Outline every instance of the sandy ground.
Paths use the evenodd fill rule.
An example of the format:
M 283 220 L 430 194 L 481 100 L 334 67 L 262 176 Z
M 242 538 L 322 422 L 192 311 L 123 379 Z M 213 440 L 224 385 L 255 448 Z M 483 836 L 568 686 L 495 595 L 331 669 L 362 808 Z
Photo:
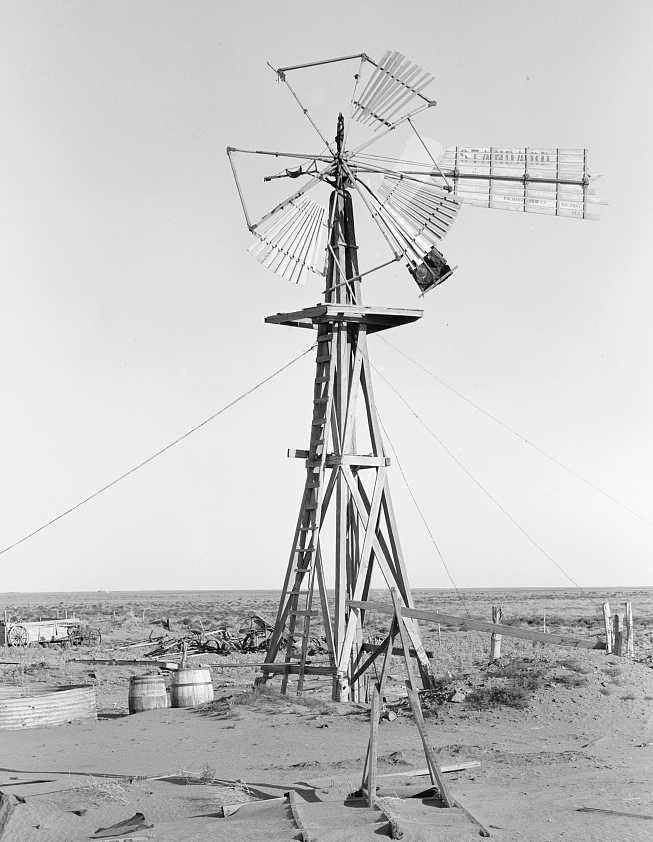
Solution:
M 117 655 L 113 648 L 121 642 L 146 638 L 151 627 L 130 608 L 128 616 L 105 618 L 103 647 L 66 652 L 55 648 L 3 649 L 0 657 L 21 662 L 1 668 L 0 681 L 6 685 L 94 683 L 100 718 L 46 729 L 0 731 L 0 792 L 21 797 L 0 835 L 1 842 L 72 842 L 90 838 L 95 831 L 143 812 L 145 827 L 112 838 L 177 841 L 208 840 L 297 840 L 302 835 L 286 801 L 273 799 L 294 790 L 307 837 L 317 842 L 376 839 L 390 836 L 387 815 L 397 815 L 406 840 L 478 840 L 478 828 L 462 817 L 419 799 L 397 799 L 406 783 L 424 783 L 428 778 L 383 778 L 385 815 L 358 802 L 344 802 L 347 793 L 359 787 L 369 731 L 368 711 L 352 705 L 330 703 L 328 686 L 312 683 L 303 704 L 295 698 L 245 693 L 255 675 L 254 668 L 228 668 L 227 662 L 257 663 L 262 656 L 200 656 L 201 662 L 211 662 L 217 702 L 200 710 L 167 709 L 129 716 L 126 709 L 129 677 L 145 669 L 71 663 L 68 657 Z M 487 666 L 488 636 L 443 630 L 439 641 L 435 629 L 426 627 L 424 642 L 435 650 L 433 665 L 444 686 L 443 696 L 423 699 L 429 738 L 442 763 L 477 759 L 481 767 L 446 775 L 453 794 L 499 839 L 532 842 L 653 839 L 653 678 L 650 628 L 641 628 L 635 663 L 595 650 L 577 650 L 504 639 L 504 656 L 498 665 Z M 411 713 L 398 706 L 398 719 L 380 724 L 379 772 L 389 774 L 426 766 Z M 522 696 L 523 709 L 496 703 L 474 703 L 473 692 L 499 688 Z M 388 699 L 401 697 L 404 677 L 399 659 L 394 658 L 388 688 Z M 244 802 L 248 805 L 223 819 L 221 806 Z M 442 701 L 457 689 L 462 702 Z M 559 630 L 580 633 L 571 621 Z M 614 812 L 578 812 L 582 807 Z
M 99 828 L 142 811 L 152 828 L 132 833 L 128 839 L 294 839 L 298 831 L 286 806 L 277 802 L 244 809 L 226 819 L 215 816 L 220 805 L 256 797 L 278 796 L 295 787 L 303 801 L 315 801 L 314 787 L 300 785 L 302 781 L 332 776 L 319 800 L 337 803 L 341 814 L 343 794 L 359 785 L 369 726 L 366 713 L 349 705 L 315 704 L 310 707 L 265 697 L 248 704 L 218 704 L 203 710 L 169 709 L 125 716 L 126 687 L 122 678 L 106 696 L 101 719 L 52 728 L 1 733 L 0 785 L 41 777 L 52 783 L 12 786 L 3 790 L 26 797 L 11 821 L 22 815 L 22 825 L 9 826 L 2 842 L 83 839 Z M 496 839 L 542 842 L 553 840 L 648 840 L 653 838 L 653 821 L 578 811 L 582 806 L 653 816 L 653 728 L 650 714 L 653 697 L 653 673 L 648 667 L 588 651 L 573 661 L 587 671 L 585 685 L 576 688 L 549 682 L 536 691 L 526 709 L 473 710 L 466 704 L 445 703 L 427 721 L 429 736 L 443 762 L 464 759 L 481 760 L 481 768 L 446 776 L 455 795 L 489 828 Z M 402 712 L 397 720 L 380 724 L 380 772 L 402 771 L 426 765 L 410 714 Z M 479 838 L 472 828 L 460 837 L 433 828 L 428 836 L 428 816 L 413 839 Z M 168 782 L 137 779 L 172 774 L 178 776 Z M 63 811 L 77 807 L 89 811 L 82 816 Z M 374 824 L 371 838 L 377 838 L 384 823 Z M 217 686 L 216 696 L 234 694 Z M 121 684 L 122 706 L 115 695 Z M 555 657 L 545 662 L 555 669 Z M 344 827 L 339 838 L 349 839 Z M 354 839 L 367 838 L 357 830 Z

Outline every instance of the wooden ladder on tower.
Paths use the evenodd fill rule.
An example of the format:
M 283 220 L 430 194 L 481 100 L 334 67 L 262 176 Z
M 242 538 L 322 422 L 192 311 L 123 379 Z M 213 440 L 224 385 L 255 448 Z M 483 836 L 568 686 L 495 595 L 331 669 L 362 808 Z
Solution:
M 334 648 L 320 553 L 319 537 L 322 515 L 332 491 L 332 484 L 325 490 L 325 473 L 327 449 L 328 426 L 331 422 L 335 365 L 332 356 L 333 334 L 329 322 L 318 326 L 317 339 L 316 370 L 314 385 L 313 408 L 306 478 L 284 589 L 289 597 L 285 607 L 280 603 L 273 634 L 267 652 L 273 659 L 277 649 L 282 645 L 281 632 L 286 629 L 284 665 L 268 664 L 263 665 L 263 681 L 281 665 L 283 669 L 281 692 L 286 693 L 290 674 L 297 674 L 297 695 L 302 694 L 311 634 L 311 620 L 320 613 L 314 609 L 314 595 L 317 576 L 321 601 L 322 623 L 327 639 L 331 673 L 335 668 Z M 291 584 L 290 574 L 295 574 Z M 299 647 L 299 658 L 295 655 Z

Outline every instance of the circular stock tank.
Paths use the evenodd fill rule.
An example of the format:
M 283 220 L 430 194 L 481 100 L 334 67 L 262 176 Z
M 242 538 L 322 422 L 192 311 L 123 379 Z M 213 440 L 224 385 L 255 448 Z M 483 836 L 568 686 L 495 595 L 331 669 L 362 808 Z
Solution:
M 164 678 L 156 675 L 143 675 L 141 676 L 132 676 L 130 679 L 128 699 L 129 713 L 132 714 L 157 709 L 170 707 Z
M 211 674 L 209 669 L 198 669 L 180 668 L 173 674 L 170 686 L 170 698 L 172 707 L 193 707 L 213 701 L 214 695 Z
M 31 685 L 33 686 L 17 687 L 6 686 L 0 687 L 0 729 L 13 730 L 53 726 L 90 718 L 97 719 L 96 700 L 94 686 L 84 685 L 60 687 Z

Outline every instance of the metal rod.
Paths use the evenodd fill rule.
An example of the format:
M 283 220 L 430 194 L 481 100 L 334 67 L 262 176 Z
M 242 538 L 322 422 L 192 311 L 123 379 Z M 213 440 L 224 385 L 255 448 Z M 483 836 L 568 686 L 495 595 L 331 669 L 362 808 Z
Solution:
M 428 172 L 418 171 L 398 171 L 380 167 L 368 166 L 364 164 L 360 164 L 353 162 L 357 172 L 363 172 L 369 174 L 384 174 L 402 181 L 407 181 L 427 186 L 432 186 L 423 180 L 424 177 L 433 177 Z M 422 176 L 422 180 L 414 176 Z
M 243 154 L 249 154 L 264 155 L 276 157 L 296 158 L 306 160 L 314 160 L 327 162 L 333 160 L 333 155 L 315 155 L 307 153 L 289 153 L 277 151 L 243 149 L 234 147 L 227 147 L 227 153 L 232 152 L 237 152 Z
M 246 222 L 247 226 L 250 231 L 252 230 L 252 225 L 246 206 L 240 183 L 238 177 L 234 162 L 233 161 L 231 153 L 234 151 L 231 147 L 227 147 L 227 154 L 230 163 L 236 186 Z
M 391 233 L 409 264 L 412 265 L 412 262 L 408 255 L 406 249 L 410 249 L 419 256 L 413 242 L 408 238 L 396 216 L 396 211 L 391 213 L 388 207 L 389 197 L 379 198 L 370 187 L 359 178 L 360 183 L 370 194 L 378 206 L 377 216 Z
M 358 185 L 358 179 L 355 179 L 347 165 L 343 160 L 342 165 L 352 184 L 378 227 L 396 259 L 400 259 L 400 255 L 395 251 L 398 246 L 402 252 L 404 251 L 391 230 L 385 221 L 380 219 L 379 214 L 371 207 L 369 202 L 360 189 Z M 363 181 L 359 183 L 369 190 Z M 390 236 L 395 240 L 394 246 L 390 238 Z M 389 229 L 385 230 L 381 222 Z
M 406 250 L 388 223 L 381 214 L 382 204 L 368 185 L 360 179 L 353 181 L 357 191 L 389 245 L 396 258 L 400 260 L 400 257 L 391 243 L 386 234 L 383 226 L 387 229 L 388 233 L 394 240 L 397 247 L 399 248 L 409 265 L 413 264 Z M 379 206 L 378 212 L 373 212 L 366 198 L 363 193 L 358 187 L 359 182 L 372 196 Z
M 437 104 L 435 101 L 427 101 L 426 105 L 421 106 L 398 120 L 384 131 L 365 142 L 357 147 L 348 154 L 347 157 L 349 159 L 364 149 L 368 147 L 395 129 L 401 124 L 410 118 Z
M 276 206 L 261 218 L 258 222 L 251 226 L 251 230 L 254 230 L 278 211 L 282 209 L 289 204 L 315 187 L 322 180 L 324 176 L 333 170 L 335 166 L 331 165 L 319 172 L 314 181 L 306 185 Z
M 315 122 L 310 115 L 308 108 L 306 108 L 300 100 L 295 91 L 287 80 L 283 71 L 277 71 L 279 78 L 286 84 L 297 104 L 307 119 L 322 141 L 333 155 L 335 154 L 328 140 L 324 136 Z
M 280 172 L 263 177 L 263 182 L 269 182 L 273 180 L 284 178 L 298 178 L 298 177 L 315 175 L 318 171 L 314 160 L 310 166 L 315 166 L 314 170 L 308 169 L 294 174 L 287 168 Z
M 359 280 L 376 271 L 386 267 L 401 259 L 401 254 L 364 272 L 360 273 L 345 281 L 327 288 L 322 292 L 325 294 L 332 291 L 341 286 L 346 285 L 354 281 Z
M 552 177 L 541 177 L 528 175 L 524 176 L 517 176 L 493 174 L 474 174 L 451 170 L 441 170 L 441 175 L 437 175 L 433 172 L 429 173 L 422 170 L 415 170 L 393 171 L 380 168 L 376 169 L 368 169 L 369 172 L 391 173 L 396 176 L 421 175 L 422 177 L 446 179 L 447 176 L 456 179 L 479 180 L 490 180 L 522 183 L 524 181 L 531 183 L 554 184 L 583 187 L 587 186 L 585 180 L 559 179 Z
M 289 72 L 298 69 L 303 69 L 327 64 L 334 63 L 356 59 L 362 59 L 367 60 L 374 64 L 374 63 L 366 54 L 361 52 L 361 53 L 345 56 L 311 62 L 297 65 L 278 68 L 277 73 Z
M 345 133 L 343 143 L 343 148 L 346 148 L 350 127 L 355 106 L 355 98 L 358 87 L 363 66 L 365 60 L 362 56 L 358 70 L 358 71 L 355 75 L 355 80 L 350 103 L 350 108 L 347 122 L 345 125 Z

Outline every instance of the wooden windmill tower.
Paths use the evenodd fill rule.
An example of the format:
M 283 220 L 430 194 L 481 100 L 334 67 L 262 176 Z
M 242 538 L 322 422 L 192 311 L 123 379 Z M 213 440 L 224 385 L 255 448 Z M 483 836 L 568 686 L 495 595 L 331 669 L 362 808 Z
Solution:
M 301 694 L 306 674 L 332 675 L 334 699 L 359 697 L 359 679 L 381 649 L 368 655 L 363 640 L 364 611 L 346 603 L 367 600 L 375 566 L 408 608 L 413 603 L 388 483 L 389 460 L 385 449 L 374 398 L 366 335 L 418 320 L 423 311 L 363 305 L 362 282 L 372 273 L 392 263 L 403 261 L 423 296 L 453 273 L 437 246 L 454 221 L 463 201 L 487 207 L 581 218 L 591 218 L 596 202 L 591 194 L 586 149 L 454 147 L 436 159 L 416 129 L 412 119 L 436 103 L 423 93 L 433 78 L 397 52 L 387 52 L 378 63 L 364 53 L 276 69 L 324 145 L 321 155 L 227 148 L 247 227 L 256 238 L 250 250 L 260 262 L 287 280 L 301 284 L 311 274 L 323 277 L 323 302 L 299 311 L 269 316 L 265 322 L 308 329 L 316 333 L 316 362 L 308 449 L 288 451 L 306 462 L 306 477 L 276 620 L 261 680 L 279 673 L 284 693 L 292 676 Z M 358 61 L 349 118 L 365 127 L 372 135 L 352 149 L 347 149 L 347 127 L 341 113 L 338 117 L 334 143 L 327 140 L 287 79 L 289 72 L 347 61 Z M 302 178 L 305 184 L 254 223 L 250 217 L 236 166 L 236 155 L 265 155 L 288 159 L 294 165 L 264 179 Z M 361 272 L 354 220 L 354 197 L 359 208 L 370 215 L 390 251 L 389 259 Z M 402 125 L 410 128 L 427 154 L 424 164 L 370 153 L 366 149 Z M 433 680 L 416 621 L 405 623 L 425 687 Z M 326 638 L 328 661 L 317 664 L 308 660 L 311 632 L 320 625 Z M 333 527 L 333 583 L 325 581 L 325 530 Z M 329 187 L 328 205 L 315 202 L 305 194 L 322 184 Z M 336 594 L 333 610 L 327 594 L 330 585 Z

